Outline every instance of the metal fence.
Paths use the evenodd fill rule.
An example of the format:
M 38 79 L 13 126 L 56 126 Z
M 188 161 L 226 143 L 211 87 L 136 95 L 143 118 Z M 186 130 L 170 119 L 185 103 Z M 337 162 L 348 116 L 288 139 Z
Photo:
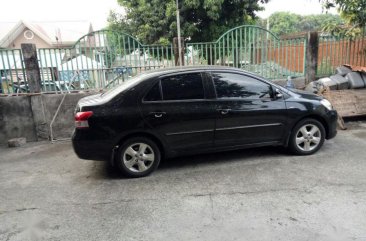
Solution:
M 24 67 L 22 51 L 20 49 L 4 50 L 0 50 L 0 93 L 4 93 L 8 94 L 12 93 L 17 92 L 20 87 L 27 85 L 25 74 L 25 69 Z
M 109 88 L 119 84 L 132 76 L 148 70 L 175 66 L 177 55 L 172 44 L 162 45 L 144 45 L 135 38 L 127 34 L 104 30 L 90 33 L 80 38 L 72 48 L 62 49 L 37 49 L 42 87 L 42 92 L 53 92 L 60 93 L 91 89 L 95 90 Z M 232 66 L 256 73 L 270 79 L 282 79 L 288 76 L 305 76 L 307 39 L 303 37 L 298 37 L 287 39 L 281 39 L 265 29 L 255 26 L 244 25 L 232 29 L 223 34 L 219 39 L 213 42 L 197 43 L 185 43 L 183 55 L 185 65 L 215 65 Z M 365 65 L 365 39 L 360 38 L 352 40 L 327 36 L 320 36 L 319 40 L 318 63 L 317 76 L 331 75 L 337 66 L 342 64 Z M 18 49 L 6 50 L 2 49 L 0 53 L 0 93 L 8 94 L 29 92 L 22 51 Z
M 274 79 L 285 77 L 289 75 L 294 76 L 304 76 L 305 66 L 305 56 L 306 38 L 300 38 L 285 40 L 279 38 L 265 29 L 255 26 L 245 25 L 230 30 L 225 33 L 216 42 L 198 43 L 186 43 L 186 50 L 185 61 L 187 65 L 197 65 L 202 64 L 231 66 L 253 72 L 267 78 Z
M 319 38 L 318 61 L 317 75 L 320 77 L 323 76 L 328 76 L 334 73 L 335 69 L 339 66 L 345 64 L 360 66 L 365 66 L 366 62 L 365 48 L 366 46 L 366 39 L 362 37 L 352 39 L 344 37 L 320 36 Z
M 172 45 L 144 45 L 130 35 L 104 30 L 90 33 L 80 38 L 72 48 L 54 49 L 56 48 L 45 48 L 37 49 L 38 64 L 40 69 L 42 92 L 54 92 L 59 93 L 94 89 L 103 89 L 112 87 L 141 72 L 154 69 L 174 66 L 174 58 Z M 9 94 L 14 93 L 25 93 L 29 92 L 21 50 L 0 50 L 0 59 L 1 93 Z

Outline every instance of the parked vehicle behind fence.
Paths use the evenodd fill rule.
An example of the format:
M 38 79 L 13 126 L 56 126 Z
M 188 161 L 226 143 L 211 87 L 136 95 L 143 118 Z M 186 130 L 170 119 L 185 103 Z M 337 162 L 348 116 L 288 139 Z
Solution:
M 336 127 L 337 113 L 326 99 L 310 93 L 287 89 L 255 75 L 238 69 L 225 67 L 204 67 L 200 66 L 165 69 L 144 73 L 105 93 L 82 98 L 78 103 L 75 112 L 75 129 L 72 139 L 75 152 L 81 159 L 102 160 L 109 160 L 125 175 L 131 177 L 140 177 L 148 175 L 157 168 L 161 159 L 177 156 L 263 146 L 285 146 L 293 153 L 299 155 L 309 155 L 319 151 L 325 139 L 330 139 L 336 136 Z

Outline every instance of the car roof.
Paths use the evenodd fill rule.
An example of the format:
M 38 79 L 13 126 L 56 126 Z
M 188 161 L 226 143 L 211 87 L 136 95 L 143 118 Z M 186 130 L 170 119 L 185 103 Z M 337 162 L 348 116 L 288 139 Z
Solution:
M 215 71 L 219 70 L 234 71 L 238 71 L 252 75 L 254 74 L 237 68 L 224 66 L 218 66 L 202 65 L 200 66 L 180 66 L 158 69 L 147 71 L 142 74 L 144 79 L 168 74 L 179 73 L 191 71 Z
M 153 78 L 165 75 L 182 73 L 192 71 L 223 71 L 238 72 L 243 73 L 247 75 L 261 80 L 271 84 L 284 91 L 287 93 L 291 92 L 291 91 L 277 84 L 272 81 L 265 78 L 255 73 L 243 70 L 238 68 L 226 66 L 205 65 L 202 65 L 198 66 L 180 66 L 164 68 L 152 70 L 147 71 L 140 74 L 140 80 L 142 81 Z

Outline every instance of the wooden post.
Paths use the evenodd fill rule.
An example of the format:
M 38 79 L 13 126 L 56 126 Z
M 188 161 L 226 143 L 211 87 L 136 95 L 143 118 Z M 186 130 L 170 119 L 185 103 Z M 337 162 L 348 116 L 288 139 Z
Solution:
M 173 40 L 173 48 L 175 60 L 175 65 L 178 66 L 179 66 L 179 54 L 178 41 L 178 37 L 174 37 Z M 181 61 L 183 67 L 184 65 L 184 57 L 185 43 L 184 38 L 180 38 L 181 44 Z
M 318 56 L 319 42 L 318 33 L 316 32 L 309 32 L 307 38 L 306 57 L 306 85 L 311 82 L 316 80 L 316 76 L 318 63 Z
M 40 93 L 41 91 L 41 81 L 40 70 L 39 66 L 38 61 L 36 46 L 35 44 L 28 44 L 22 43 L 21 45 L 24 61 L 26 73 L 28 85 L 30 93 Z

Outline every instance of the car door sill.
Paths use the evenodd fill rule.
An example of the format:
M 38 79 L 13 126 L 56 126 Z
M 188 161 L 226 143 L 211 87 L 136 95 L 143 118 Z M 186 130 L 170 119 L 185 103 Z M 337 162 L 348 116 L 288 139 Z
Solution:
M 248 144 L 235 145 L 227 146 L 217 146 L 201 149 L 203 148 L 192 150 L 184 150 L 180 149 L 176 150 L 173 151 L 168 154 L 168 157 L 183 156 L 187 156 L 199 154 L 210 153 L 220 152 L 233 150 L 244 149 L 252 148 L 256 147 L 273 146 L 279 146 L 283 145 L 283 142 L 279 141 L 271 141 L 269 142 L 264 142 Z
M 281 123 L 272 123 L 268 124 L 252 125 L 243 126 L 227 127 L 220 128 L 216 128 L 216 131 L 231 130 L 240 129 L 257 128 L 263 127 L 280 126 L 284 124 Z
M 227 150 L 234 149 L 249 148 L 253 147 L 268 146 L 275 145 L 279 145 L 283 144 L 279 141 L 272 141 L 268 142 L 263 142 L 247 144 L 232 145 L 228 146 L 215 146 L 214 148 L 219 150 L 223 149 L 224 150 L 229 149 Z

